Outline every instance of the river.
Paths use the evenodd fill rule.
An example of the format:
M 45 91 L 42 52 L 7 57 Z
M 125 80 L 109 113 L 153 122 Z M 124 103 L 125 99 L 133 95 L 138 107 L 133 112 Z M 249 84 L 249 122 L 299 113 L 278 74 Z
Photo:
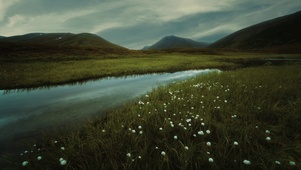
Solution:
M 27 137 L 29 138 L 41 135 L 41 132 L 53 128 L 70 124 L 80 124 L 92 116 L 98 116 L 107 110 L 116 107 L 121 106 L 125 103 L 131 101 L 140 96 L 150 91 L 159 85 L 163 85 L 173 81 L 186 79 L 197 75 L 204 74 L 217 70 L 205 69 L 207 70 L 193 70 L 171 73 L 153 74 L 139 75 L 123 77 L 111 77 L 103 79 L 70 85 L 55 86 L 47 88 L 15 90 L 8 91 L 0 90 L 0 138 L 1 148 L 8 148 L 12 141 L 16 141 Z

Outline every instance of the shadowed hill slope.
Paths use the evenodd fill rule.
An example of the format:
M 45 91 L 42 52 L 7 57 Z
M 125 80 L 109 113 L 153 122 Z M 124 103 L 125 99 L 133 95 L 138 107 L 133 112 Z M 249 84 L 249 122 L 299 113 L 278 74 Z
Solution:
M 154 44 L 150 46 L 146 46 L 142 49 L 154 49 L 158 50 L 163 49 L 182 48 L 202 48 L 207 46 L 207 44 L 199 42 L 186 38 L 177 37 L 172 35 L 170 36 L 168 36 L 164 37 L 160 40 Z
M 29 34 L 14 36 L 1 38 L 0 42 L 12 42 L 26 44 L 35 44 L 39 45 L 56 46 L 71 46 L 90 47 L 104 48 L 121 49 L 125 49 L 125 48 L 118 45 L 112 43 L 102 38 L 97 35 L 88 33 L 75 34 L 71 33 L 29 33 Z
M 270 20 L 245 28 L 227 36 L 208 46 L 214 48 L 244 49 L 264 49 L 273 51 L 277 50 L 290 51 L 298 50 L 301 52 L 300 48 L 301 46 L 301 11 L 292 14 Z

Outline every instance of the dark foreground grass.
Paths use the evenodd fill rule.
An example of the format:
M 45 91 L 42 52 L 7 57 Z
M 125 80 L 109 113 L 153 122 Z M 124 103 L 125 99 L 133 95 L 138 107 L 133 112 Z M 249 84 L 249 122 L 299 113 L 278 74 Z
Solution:
M 250 68 L 227 72 L 204 75 L 181 82 L 174 82 L 167 86 L 158 87 L 135 103 L 127 105 L 123 108 L 110 112 L 104 119 L 92 120 L 79 130 L 75 130 L 71 134 L 54 137 L 46 137 L 44 142 L 36 145 L 32 144 L 28 146 L 28 151 L 20 151 L 20 155 L 7 158 L 9 165 L 8 169 L 301 169 L 301 78 L 300 65 L 277 67 L 273 66 Z

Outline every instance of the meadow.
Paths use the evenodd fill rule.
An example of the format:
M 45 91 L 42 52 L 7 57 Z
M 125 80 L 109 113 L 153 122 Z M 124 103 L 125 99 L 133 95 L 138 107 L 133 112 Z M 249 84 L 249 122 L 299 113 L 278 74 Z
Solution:
M 53 53 L 55 54 L 27 54 L 21 55 L 20 53 L 9 56 L 0 56 L 0 89 L 10 89 L 36 87 L 62 84 L 101 78 L 111 76 L 123 76 L 137 74 L 143 74 L 159 72 L 172 72 L 193 69 L 199 69 L 216 68 L 224 70 L 234 69 L 244 67 L 248 61 L 257 61 L 249 64 L 252 65 L 257 64 L 262 65 L 268 61 L 260 61 L 257 59 L 279 57 L 295 57 L 300 58 L 300 55 L 269 54 L 247 53 L 231 53 L 217 52 L 219 53 L 206 52 L 191 54 L 176 52 L 150 52 L 149 54 L 133 51 L 126 54 L 106 54 L 89 53 L 81 55 L 77 54 L 68 54 L 68 55 Z
M 178 82 L 172 82 L 168 85 L 158 87 L 151 92 L 139 98 L 136 102 L 127 104 L 123 107 L 114 109 L 107 113 L 105 117 L 90 119 L 83 127 L 67 132 L 63 130 L 56 133 L 46 134 L 43 142 L 28 144 L 27 150 L 23 150 L 16 156 L 7 156 L 8 169 L 301 169 L 301 163 L 301 79 L 300 64 L 291 64 L 280 66 L 263 66 L 213 73 Z M 149 58 L 140 58 L 139 65 L 133 63 L 122 66 L 126 63 L 117 65 L 113 64 L 109 67 L 140 68 L 149 71 L 155 66 L 156 61 L 151 60 L 147 68 L 142 63 Z M 158 56 L 158 60 L 168 59 L 162 66 L 172 68 L 177 66 L 169 64 L 168 56 L 164 57 Z M 180 60 L 184 69 L 186 60 L 195 56 L 190 55 L 186 58 L 173 60 L 176 64 Z M 200 67 L 199 63 L 204 59 L 196 55 L 194 59 L 196 68 Z M 107 64 L 115 62 L 113 60 L 109 60 Z M 106 70 L 109 75 L 114 73 Z M 130 61 L 125 58 L 123 62 Z M 234 66 L 231 62 L 229 67 Z M 210 66 L 210 61 L 206 67 Z M 213 63 L 212 67 L 217 67 Z M 187 68 L 192 68 L 190 64 Z

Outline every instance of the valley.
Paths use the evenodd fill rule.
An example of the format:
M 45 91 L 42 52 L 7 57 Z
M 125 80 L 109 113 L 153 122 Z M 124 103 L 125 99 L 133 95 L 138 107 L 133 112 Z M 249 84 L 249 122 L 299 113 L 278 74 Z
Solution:
M 165 36 L 155 43 L 140 50 L 129 49 L 111 42 L 96 34 L 88 33 L 49 33 L 37 32 L 12 36 L 0 36 L 0 85 L 2 109 L 0 113 L 1 143 L 1 155 L 0 168 L 13 169 L 301 169 L 301 163 L 301 106 L 301 90 L 300 11 L 292 14 L 276 18 L 241 29 L 210 44 L 177 36 Z

